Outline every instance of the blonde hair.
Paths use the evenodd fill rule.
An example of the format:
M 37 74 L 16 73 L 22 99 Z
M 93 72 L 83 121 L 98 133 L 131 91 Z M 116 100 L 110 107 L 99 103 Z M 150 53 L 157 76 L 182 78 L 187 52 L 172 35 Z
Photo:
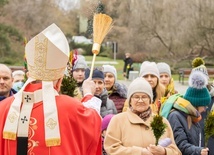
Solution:
M 162 85 L 159 81 L 158 79 L 158 82 L 154 89 L 155 89 L 156 96 L 155 97 L 153 100 L 152 104 L 150 105 L 152 109 L 153 113 L 158 114 L 160 110 L 161 106 L 161 101 L 160 101 L 162 97 L 164 97 L 165 92 L 165 88 L 164 85 Z
M 166 89 L 164 85 L 159 82 L 159 81 L 158 79 L 158 83 L 156 87 L 155 88 L 156 96 L 155 101 L 152 102 L 155 102 L 156 100 L 160 100 L 162 96 L 163 98 L 165 94 L 165 89 Z

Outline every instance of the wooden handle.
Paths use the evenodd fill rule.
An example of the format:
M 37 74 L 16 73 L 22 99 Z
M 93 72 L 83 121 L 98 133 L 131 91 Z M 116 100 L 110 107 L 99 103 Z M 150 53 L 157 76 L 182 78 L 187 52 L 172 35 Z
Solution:
M 89 78 L 92 78 L 93 70 L 94 70 L 94 66 L 96 55 L 94 52 L 92 61 L 91 66 Z

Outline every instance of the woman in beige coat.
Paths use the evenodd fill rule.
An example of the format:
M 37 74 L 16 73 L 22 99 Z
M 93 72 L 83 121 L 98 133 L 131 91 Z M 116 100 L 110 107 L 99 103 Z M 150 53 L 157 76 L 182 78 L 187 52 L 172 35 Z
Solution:
M 163 120 L 165 124 L 166 122 L 167 126 L 165 133 L 161 136 L 160 140 L 167 138 L 169 138 L 171 142 L 167 146 L 155 145 L 155 138 L 152 130 L 150 124 L 153 119 L 152 111 L 150 105 L 152 103 L 153 95 L 151 86 L 145 79 L 140 77 L 134 80 L 129 86 L 127 96 L 128 102 L 129 100 L 130 108 L 126 112 L 115 115 L 110 122 L 109 127 L 108 125 L 106 136 L 104 141 L 104 145 L 106 152 L 110 155 L 181 155 L 181 153 L 177 147 L 174 141 L 173 134 L 171 127 L 168 121 L 164 117 Z

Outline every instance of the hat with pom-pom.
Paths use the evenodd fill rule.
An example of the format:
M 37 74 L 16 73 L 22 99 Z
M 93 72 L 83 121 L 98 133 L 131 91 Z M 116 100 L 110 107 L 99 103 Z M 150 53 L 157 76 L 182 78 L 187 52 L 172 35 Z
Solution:
M 192 63 L 192 67 L 195 68 L 201 65 L 205 65 L 205 64 L 204 60 L 200 57 L 195 57 L 197 58 L 193 59 Z
M 192 72 L 196 71 L 200 71 L 201 72 L 206 76 L 207 80 L 209 80 L 209 76 L 208 73 L 206 66 L 202 65 L 201 65 L 197 67 L 192 69 Z
M 211 101 L 211 97 L 207 88 L 206 87 L 208 81 L 203 73 L 199 71 L 195 71 L 190 74 L 189 81 L 189 86 L 184 96 L 184 99 L 188 100 L 194 107 L 204 106 L 208 106 L 209 105 Z
M 195 57 L 197 58 L 193 59 L 192 64 L 192 68 L 193 66 L 192 72 L 196 71 L 200 71 L 201 72 L 206 76 L 207 80 L 209 80 L 209 77 L 207 69 L 205 65 L 205 61 L 200 57 Z

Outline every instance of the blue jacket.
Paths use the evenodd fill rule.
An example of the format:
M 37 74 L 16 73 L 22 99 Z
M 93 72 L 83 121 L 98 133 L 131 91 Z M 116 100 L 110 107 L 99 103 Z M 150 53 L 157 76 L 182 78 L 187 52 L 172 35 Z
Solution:
M 187 119 L 187 117 L 188 115 L 183 112 L 178 110 L 174 110 L 169 114 L 168 119 L 172 128 L 174 134 L 174 138 L 177 145 L 183 155 L 201 155 L 201 151 L 203 148 L 202 143 L 201 145 L 202 139 L 201 128 L 199 123 L 192 123 L 192 124 L 189 130 Z

